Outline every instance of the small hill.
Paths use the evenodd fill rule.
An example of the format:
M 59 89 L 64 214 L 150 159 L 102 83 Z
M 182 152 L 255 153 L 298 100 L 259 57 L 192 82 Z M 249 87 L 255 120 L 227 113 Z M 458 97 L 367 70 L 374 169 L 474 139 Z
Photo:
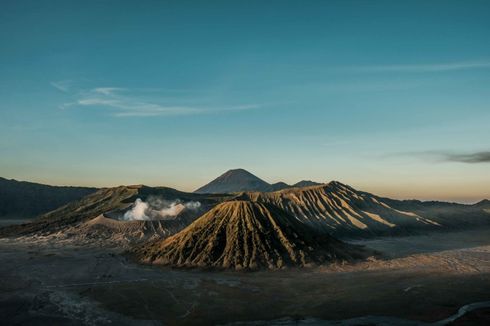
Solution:
M 483 200 L 482 200 L 474 204 L 473 207 L 478 207 L 476 208 L 482 207 L 480 208 L 490 209 L 490 200 L 486 199 L 485 199 Z
M 289 188 L 291 188 L 292 187 L 284 182 L 276 182 L 278 183 L 271 184 L 269 190 L 270 191 L 277 191 Z
M 197 193 L 209 193 L 213 194 L 224 193 L 231 193 L 245 191 L 269 191 L 271 186 L 270 184 L 243 169 L 231 169 L 209 183 L 194 191 Z
M 305 187 L 321 185 L 321 183 L 319 183 L 309 180 L 303 180 L 294 184 L 292 187 Z
M 184 215 L 175 219 L 157 220 L 140 220 L 126 221 L 109 218 L 103 215 L 99 216 L 77 225 L 68 227 L 62 232 L 52 235 L 59 239 L 68 239 L 73 240 L 79 243 L 89 244 L 93 244 L 101 246 L 109 246 L 126 247 L 147 241 L 164 238 L 176 233 L 186 227 L 193 219 L 189 221 Z
M 357 247 L 351 246 L 306 226 L 282 210 L 269 204 L 238 200 L 221 203 L 179 233 L 164 240 L 149 243 L 137 248 L 134 253 L 141 262 L 182 267 L 207 267 L 233 269 L 257 269 L 261 268 L 274 269 L 289 266 L 305 266 L 337 261 L 350 260 L 363 257 L 363 252 Z
M 72 201 L 77 200 L 96 191 L 96 188 L 57 186 L 53 186 L 29 182 L 5 179 L 0 177 L 0 219 L 14 218 L 25 219 L 35 217 L 64 205 Z

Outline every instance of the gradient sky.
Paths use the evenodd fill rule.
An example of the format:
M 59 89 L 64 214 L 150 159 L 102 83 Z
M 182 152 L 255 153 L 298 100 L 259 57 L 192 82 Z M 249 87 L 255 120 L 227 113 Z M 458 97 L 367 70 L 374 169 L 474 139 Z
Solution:
M 471 202 L 490 197 L 490 88 L 490 1 L 266 1 L 104 1 L 1 1 L 0 10 L 0 176 L 52 184 L 108 186 L 126 184 L 164 185 L 191 191 L 231 168 L 242 167 L 272 183 L 281 180 L 292 183 L 304 178 L 320 181 L 338 180 L 366 191 L 397 198 L 439 199 Z

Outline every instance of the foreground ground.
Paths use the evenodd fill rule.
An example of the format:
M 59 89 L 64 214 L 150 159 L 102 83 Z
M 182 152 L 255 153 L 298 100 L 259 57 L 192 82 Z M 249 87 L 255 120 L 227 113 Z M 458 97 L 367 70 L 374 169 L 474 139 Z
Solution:
M 490 300 L 490 229 L 466 232 L 370 240 L 360 243 L 385 253 L 387 259 L 342 266 L 337 265 L 313 269 L 250 273 L 187 271 L 137 265 L 129 261 L 114 248 L 80 246 L 68 241 L 57 241 L 40 238 L 0 239 L 0 314 L 6 324 L 70 324 L 159 325 L 248 323 L 297 324 L 326 324 L 329 319 L 332 325 L 416 325 L 438 321 L 456 313 L 460 307 L 472 303 Z M 479 324 L 488 319 L 488 307 L 474 311 L 456 320 L 457 324 L 466 325 Z

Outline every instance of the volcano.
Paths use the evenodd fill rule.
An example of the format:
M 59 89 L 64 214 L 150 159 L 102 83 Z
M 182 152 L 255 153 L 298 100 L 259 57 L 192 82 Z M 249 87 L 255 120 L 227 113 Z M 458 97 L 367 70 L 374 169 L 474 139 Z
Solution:
M 273 205 L 287 212 L 304 223 L 323 230 L 336 236 L 365 235 L 376 235 L 402 233 L 407 230 L 413 230 L 419 228 L 435 228 L 441 225 L 435 221 L 411 211 L 406 211 L 398 209 L 387 204 L 380 198 L 368 193 L 362 192 L 336 181 L 333 181 L 327 184 L 287 189 L 271 193 L 255 192 L 243 193 L 239 198 Z
M 235 200 L 219 204 L 179 233 L 166 239 L 148 243 L 137 248 L 134 252 L 141 262 L 182 267 L 207 267 L 233 269 L 237 270 L 246 269 L 275 269 L 290 266 L 308 266 L 337 261 L 348 261 L 363 257 L 364 253 L 359 247 L 348 245 L 324 233 L 316 232 L 316 230 L 305 225 L 284 211 L 270 204 L 247 201 Z
M 33 234 L 51 234 L 59 232 L 68 232 L 72 233 L 78 230 L 87 230 L 87 226 L 95 226 L 99 229 L 99 223 L 86 223 L 101 216 L 115 220 L 123 220 L 127 212 L 131 210 L 138 201 L 145 201 L 155 198 L 171 202 L 177 201 L 188 202 L 199 202 L 199 209 L 176 209 L 175 217 L 167 221 L 159 221 L 155 223 L 156 218 L 148 216 L 148 220 L 135 223 L 128 223 L 141 226 L 142 229 L 148 228 L 149 230 L 156 229 L 158 234 L 172 234 L 186 226 L 228 196 L 208 195 L 182 192 L 169 187 L 149 187 L 141 185 L 123 186 L 109 188 L 104 188 L 86 196 L 79 200 L 73 201 L 57 209 L 42 215 L 29 223 L 5 227 L 0 229 L 0 236 L 19 236 Z M 122 223 L 103 223 L 104 230 L 110 225 L 112 230 L 120 230 L 112 227 Z M 169 232 L 160 231 L 161 227 L 169 227 Z M 104 221 L 100 217 L 97 221 Z
M 229 193 L 245 191 L 269 191 L 272 186 L 268 183 L 249 172 L 243 169 L 231 169 L 209 183 L 201 187 L 194 192 L 199 193 Z
M 135 234 L 138 241 L 155 236 L 168 237 L 183 229 L 220 203 L 233 200 L 246 201 L 266 205 L 267 211 L 273 215 L 277 213 L 279 218 L 288 216 L 301 223 L 298 227 L 307 226 L 315 232 L 330 235 L 337 238 L 408 235 L 429 231 L 461 230 L 490 224 L 490 205 L 487 199 L 473 205 L 441 202 L 424 202 L 416 200 L 395 200 L 360 191 L 336 181 L 325 184 L 304 183 L 304 187 L 289 187 L 276 191 L 248 191 L 229 194 L 211 194 L 189 193 L 166 187 L 149 187 L 141 185 L 104 188 L 43 215 L 29 223 L 0 228 L 0 237 L 11 237 L 35 234 L 72 234 L 75 239 L 78 231 L 81 238 L 94 237 L 98 234 L 102 234 L 104 238 L 111 239 L 110 233 L 117 237 L 129 229 L 128 242 Z M 247 176 L 251 180 L 258 181 L 245 170 L 231 173 L 231 180 L 238 174 Z M 101 218 L 94 223 L 86 223 L 100 216 L 118 221 L 118 223 Z M 286 184 L 274 184 L 281 188 Z M 264 181 L 257 183 L 263 185 Z
M 207 193 L 211 194 L 228 193 L 233 193 L 249 191 L 269 192 L 298 187 L 304 187 L 316 185 L 322 185 L 319 183 L 307 180 L 303 180 L 292 185 L 280 181 L 276 183 L 270 184 L 251 173 L 246 170 L 239 168 L 241 169 L 231 169 L 209 183 L 194 191 L 196 193 Z

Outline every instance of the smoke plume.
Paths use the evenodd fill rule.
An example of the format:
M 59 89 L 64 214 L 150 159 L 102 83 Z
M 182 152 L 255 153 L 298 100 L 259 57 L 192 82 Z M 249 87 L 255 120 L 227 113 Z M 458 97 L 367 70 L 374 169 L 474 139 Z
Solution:
M 149 204 L 143 201 L 139 198 L 137 198 L 134 203 L 132 209 L 128 211 L 124 214 L 124 220 L 147 220 L 151 219 L 144 213 L 149 209 Z
M 174 218 L 184 210 L 186 209 L 191 210 L 197 210 L 201 207 L 201 202 L 195 201 L 183 202 L 179 200 L 168 201 L 157 197 L 150 196 L 146 202 L 137 197 L 131 209 L 126 212 L 123 217 L 123 220 L 154 220 Z

